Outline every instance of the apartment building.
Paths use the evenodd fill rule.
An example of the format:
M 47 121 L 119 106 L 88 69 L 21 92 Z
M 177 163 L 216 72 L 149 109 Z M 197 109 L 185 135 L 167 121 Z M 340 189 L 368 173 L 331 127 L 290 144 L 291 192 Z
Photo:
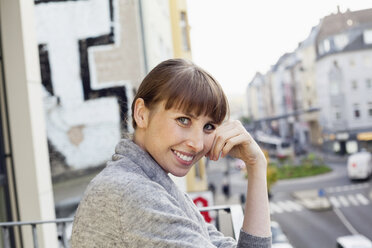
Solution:
M 268 117 L 277 127 L 281 137 L 289 137 L 293 140 L 299 140 L 304 143 L 320 146 L 329 151 L 344 154 L 356 152 L 363 147 L 372 150 L 372 126 L 371 117 L 372 111 L 371 92 L 371 72 L 372 60 L 371 56 L 372 42 L 372 9 L 340 13 L 339 8 L 337 13 L 324 17 L 317 26 L 312 29 L 307 39 L 302 41 L 297 49 L 291 53 L 284 54 L 265 76 L 266 81 L 260 84 L 271 84 L 272 96 L 265 93 L 263 98 L 271 97 L 275 113 Z M 259 112 L 258 105 L 250 103 L 251 113 Z M 248 87 L 248 93 L 254 88 L 254 79 Z M 247 95 L 254 101 L 259 100 Z M 256 91 L 253 95 L 260 95 Z M 277 119 L 277 123 L 272 121 Z
M 318 106 L 321 106 L 320 119 L 320 124 L 323 130 L 323 136 L 326 148 L 337 153 L 342 154 L 352 153 L 364 147 L 371 149 L 372 113 L 372 102 L 371 98 L 372 88 L 371 84 L 372 78 L 372 9 L 368 9 L 354 12 L 348 11 L 342 13 L 339 11 L 335 14 L 328 16 L 324 18 L 316 42 L 317 51 L 316 74 L 316 78 L 318 93 Z

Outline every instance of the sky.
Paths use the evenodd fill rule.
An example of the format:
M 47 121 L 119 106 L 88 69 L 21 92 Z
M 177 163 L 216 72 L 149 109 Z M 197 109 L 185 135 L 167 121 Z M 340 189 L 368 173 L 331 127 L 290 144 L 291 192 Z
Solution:
M 261 0 L 257 1 L 249 0 L 187 0 L 188 17 L 191 28 L 190 35 L 193 61 L 197 64 L 211 73 L 219 81 L 229 98 L 243 96 L 249 83 L 258 71 L 264 74 L 276 63 L 280 56 L 287 52 L 293 52 L 301 41 L 305 40 L 310 33 L 312 27 L 317 25 L 322 17 L 337 12 L 337 5 L 342 13 L 349 9 L 353 11 L 363 9 L 372 8 L 372 0 L 315 0 L 311 1 L 297 0 Z

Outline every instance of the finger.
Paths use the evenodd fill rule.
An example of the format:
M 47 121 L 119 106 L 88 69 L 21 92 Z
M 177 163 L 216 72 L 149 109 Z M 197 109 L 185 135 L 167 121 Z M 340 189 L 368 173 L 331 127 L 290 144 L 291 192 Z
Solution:
M 216 131 L 216 135 L 212 146 L 211 153 L 211 158 L 217 161 L 219 157 L 223 147 L 225 146 L 226 140 L 227 140 L 232 137 L 239 135 L 239 133 L 243 133 L 247 131 L 245 129 L 242 125 L 241 122 L 236 120 L 232 121 L 233 120 L 228 120 L 230 121 L 224 122 L 221 126 L 220 125 Z
M 238 136 L 240 133 L 240 131 L 236 129 L 231 129 L 224 132 L 220 132 L 220 130 L 218 134 L 217 133 L 214 142 L 214 143 L 210 152 L 211 153 L 211 157 L 215 160 L 218 160 L 219 157 L 221 152 L 227 141 L 233 137 Z
M 247 133 L 246 129 L 243 126 L 240 121 L 236 120 L 230 120 L 225 122 L 220 126 L 218 127 L 216 131 L 216 135 L 210 150 L 209 155 L 210 159 L 214 160 L 218 160 L 224 146 L 225 146 L 226 140 L 227 140 L 232 137 L 239 135 L 239 133 Z
M 224 157 L 229 154 L 230 151 L 236 146 L 240 145 L 244 143 L 247 143 L 248 145 L 248 138 L 246 134 L 238 134 L 240 135 L 231 138 L 227 140 L 223 148 L 222 149 L 221 157 Z

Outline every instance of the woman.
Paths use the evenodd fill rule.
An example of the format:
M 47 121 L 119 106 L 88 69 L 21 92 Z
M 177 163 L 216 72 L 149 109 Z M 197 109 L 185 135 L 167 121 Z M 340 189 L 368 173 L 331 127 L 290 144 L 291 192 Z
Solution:
M 223 247 L 271 247 L 270 219 L 267 194 L 266 175 L 266 160 L 257 144 L 238 121 L 224 121 L 228 111 L 228 102 L 219 84 L 211 75 L 192 63 L 181 59 L 172 59 L 160 63 L 146 76 L 139 88 L 132 105 L 133 123 L 135 131 L 132 139 L 124 139 L 117 145 L 112 161 L 108 162 L 107 167 L 98 175 L 90 183 L 78 208 L 74 221 L 71 242 L 72 247 Z M 194 164 L 205 155 L 212 160 L 216 160 L 227 155 L 240 159 L 245 162 L 248 172 L 248 186 L 244 220 L 238 243 L 232 238 L 222 236 L 213 225 L 207 224 L 190 198 L 176 187 L 168 174 L 180 177 L 185 176 Z

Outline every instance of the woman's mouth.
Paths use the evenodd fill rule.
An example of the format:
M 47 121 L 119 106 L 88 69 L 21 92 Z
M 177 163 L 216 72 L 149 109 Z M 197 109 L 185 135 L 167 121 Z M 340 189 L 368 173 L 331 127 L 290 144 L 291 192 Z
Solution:
M 175 150 L 172 150 L 173 152 L 176 156 L 178 158 L 184 162 L 186 163 L 190 163 L 194 158 L 195 157 L 191 155 L 187 155 L 183 153 L 179 152 Z

